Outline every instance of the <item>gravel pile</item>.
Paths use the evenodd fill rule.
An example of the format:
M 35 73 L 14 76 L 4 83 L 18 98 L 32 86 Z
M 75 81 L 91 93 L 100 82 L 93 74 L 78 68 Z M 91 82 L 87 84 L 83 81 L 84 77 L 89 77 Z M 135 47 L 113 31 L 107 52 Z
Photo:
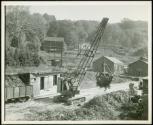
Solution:
M 16 75 L 10 75 L 12 76 L 7 75 L 9 76 L 5 76 L 5 87 L 12 87 L 25 86 L 25 85 L 20 78 Z

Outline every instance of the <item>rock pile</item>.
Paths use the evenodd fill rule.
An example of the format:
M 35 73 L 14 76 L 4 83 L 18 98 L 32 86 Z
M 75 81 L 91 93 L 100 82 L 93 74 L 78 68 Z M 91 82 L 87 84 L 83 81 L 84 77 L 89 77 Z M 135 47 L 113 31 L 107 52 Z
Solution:
M 20 78 L 16 75 L 9 75 L 5 76 L 5 87 L 12 87 L 25 86 L 25 85 Z

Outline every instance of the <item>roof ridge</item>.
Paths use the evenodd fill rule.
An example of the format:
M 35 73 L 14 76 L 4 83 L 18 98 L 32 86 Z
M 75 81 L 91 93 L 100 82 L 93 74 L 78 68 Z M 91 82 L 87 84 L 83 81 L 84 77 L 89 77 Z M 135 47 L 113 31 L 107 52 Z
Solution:
M 123 65 L 123 62 L 117 58 L 116 57 L 104 56 L 105 57 L 111 60 L 112 62 L 117 63 L 122 63 Z

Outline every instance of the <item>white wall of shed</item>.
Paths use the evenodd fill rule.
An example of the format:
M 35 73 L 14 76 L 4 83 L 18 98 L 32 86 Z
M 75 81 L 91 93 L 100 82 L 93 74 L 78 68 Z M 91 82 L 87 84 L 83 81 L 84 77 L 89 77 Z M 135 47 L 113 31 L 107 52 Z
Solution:
M 40 77 L 37 77 L 31 74 L 30 75 L 30 84 L 33 85 L 33 95 L 34 97 L 40 94 Z
M 41 94 L 40 91 L 40 82 L 41 76 L 40 76 L 38 77 L 37 77 L 32 74 L 30 74 L 30 84 L 33 85 L 33 95 L 34 97 L 40 95 Z M 55 75 L 49 75 L 47 76 L 42 76 L 43 77 L 44 77 L 44 90 L 42 91 L 50 90 L 51 92 L 53 88 L 54 91 L 56 87 L 57 89 L 57 86 L 53 86 L 53 76 Z M 57 75 L 57 83 L 58 81 L 59 76 L 60 78 L 60 74 L 54 74 Z M 58 83 L 57 84 L 58 86 Z M 57 93 L 57 90 L 56 91 Z

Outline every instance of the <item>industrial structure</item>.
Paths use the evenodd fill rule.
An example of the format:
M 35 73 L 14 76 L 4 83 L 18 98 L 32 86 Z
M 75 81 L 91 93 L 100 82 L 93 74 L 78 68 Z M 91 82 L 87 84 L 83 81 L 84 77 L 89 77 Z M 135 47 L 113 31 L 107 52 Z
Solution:
M 86 73 L 87 68 L 90 66 L 93 60 L 100 42 L 102 35 L 103 37 L 105 27 L 106 27 L 108 20 L 108 18 L 103 18 L 97 30 L 95 38 L 91 44 L 90 48 L 85 50 L 83 55 L 78 65 L 73 71 L 61 73 L 61 71 L 51 70 L 51 68 L 49 72 L 41 72 L 37 70 L 35 73 L 34 71 L 21 73 L 13 74 L 14 75 L 20 79 L 24 84 L 23 85 L 24 89 L 23 87 L 21 91 L 20 85 L 18 86 L 11 87 L 12 91 L 8 90 L 11 86 L 6 86 L 5 88 L 5 92 L 6 100 L 10 99 L 19 98 L 23 99 L 22 98 L 26 97 L 27 92 L 27 86 L 31 86 L 28 90 L 30 90 L 28 97 L 35 97 L 40 95 L 45 91 L 49 90 L 56 93 L 55 94 L 59 92 L 61 93 L 61 97 L 64 97 L 63 92 L 68 92 L 69 93 L 68 97 L 70 97 L 70 92 L 74 97 L 78 92 L 79 94 L 79 89 L 81 82 L 83 79 Z M 53 51 L 54 55 L 53 61 L 54 59 L 55 61 L 55 53 L 61 53 L 61 65 L 62 63 L 62 54 L 64 46 L 64 38 L 47 37 L 42 44 L 42 50 L 49 52 L 51 54 Z M 6 83 L 8 82 L 9 84 L 9 78 L 8 80 L 7 78 Z M 85 97 L 80 98 L 84 100 Z M 7 95 L 12 95 L 11 97 Z M 26 80 L 26 81 L 23 80 L 27 79 Z M 11 77 L 13 76 L 8 76 Z
M 53 66 L 62 66 L 62 59 L 63 53 L 66 48 L 66 44 L 64 42 L 64 38 L 62 37 L 48 37 L 44 38 L 44 40 L 41 46 L 41 48 L 44 52 L 45 51 L 50 54 L 50 59 L 48 60 L 51 64 Z
M 108 21 L 108 18 L 103 18 L 103 19 L 99 25 L 99 26 L 96 33 L 94 40 L 93 40 L 89 49 L 86 49 L 82 55 L 83 55 L 77 67 L 72 71 L 68 73 L 65 73 L 63 77 L 61 77 L 61 85 L 62 85 L 64 89 L 62 89 L 61 94 L 61 99 L 64 98 L 72 103 L 79 99 L 80 100 L 85 99 L 85 97 L 69 99 L 67 99 L 67 97 L 72 98 L 70 97 L 75 97 L 75 95 L 79 93 L 80 90 L 79 90 L 81 82 L 83 79 L 86 73 L 88 66 L 89 68 L 93 60 L 97 50 L 99 46 L 99 44 L 104 33 L 104 31 Z M 107 80 L 108 79 L 104 76 L 103 78 L 105 79 L 105 77 L 107 82 Z M 110 79 L 109 83 L 111 81 Z
M 97 59 L 93 62 L 93 71 L 98 72 L 105 72 L 114 74 L 118 75 L 116 74 L 123 74 L 124 72 L 124 63 L 119 60 L 118 59 L 114 57 L 103 56 Z
M 60 53 L 62 49 L 63 52 L 64 48 L 64 38 L 62 37 L 45 37 L 43 42 L 42 45 L 42 49 L 47 52 L 59 52 Z
M 13 99 L 20 99 L 18 100 L 25 98 L 37 98 L 44 95 L 49 94 L 53 95 L 57 95 L 59 91 L 58 91 L 60 86 L 58 86 L 58 78 L 59 78 L 62 71 L 54 69 L 53 69 L 49 71 L 39 71 L 41 70 L 35 71 L 25 71 L 21 73 L 17 73 L 9 74 L 9 73 L 5 75 L 5 101 Z
M 133 62 L 128 65 L 128 74 L 134 76 L 139 76 L 137 77 L 142 76 L 147 76 L 148 74 L 148 65 L 147 58 L 140 57 L 137 61 Z

